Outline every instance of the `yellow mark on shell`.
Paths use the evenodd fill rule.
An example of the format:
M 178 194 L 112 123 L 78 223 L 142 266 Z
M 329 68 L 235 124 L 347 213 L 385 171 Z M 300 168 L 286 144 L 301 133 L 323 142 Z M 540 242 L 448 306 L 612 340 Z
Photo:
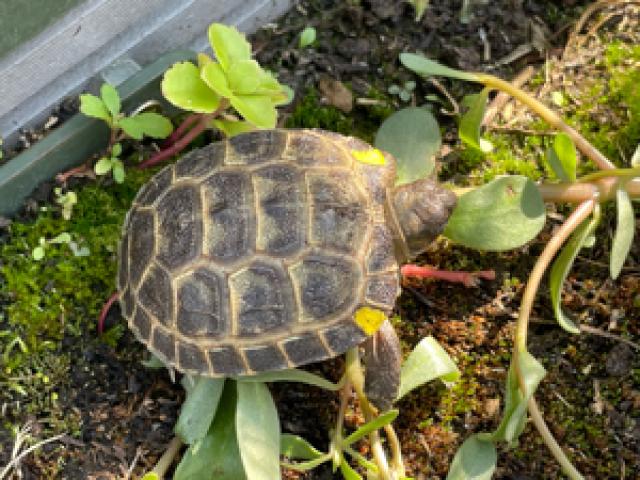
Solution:
M 358 326 L 368 335 L 373 335 L 380 327 L 387 317 L 383 311 L 368 307 L 361 307 L 355 312 L 354 319 Z
M 378 166 L 385 165 L 386 161 L 384 155 L 380 150 L 375 148 L 372 148 L 367 150 L 351 150 L 351 153 L 357 161 L 365 164 Z

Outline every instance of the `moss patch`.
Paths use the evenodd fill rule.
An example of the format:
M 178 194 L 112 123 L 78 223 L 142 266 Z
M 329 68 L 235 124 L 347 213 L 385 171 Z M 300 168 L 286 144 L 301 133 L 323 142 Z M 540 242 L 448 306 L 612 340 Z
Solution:
M 11 392 L 26 396 L 35 406 L 47 396 L 47 389 L 30 390 L 33 378 L 48 378 L 53 385 L 64 381 L 64 367 L 72 360 L 52 352 L 59 352 L 63 341 L 78 338 L 95 329 L 97 316 L 105 300 L 115 288 L 117 249 L 123 219 L 137 190 L 153 172 L 141 172 L 131 169 L 124 184 L 107 187 L 93 183 L 78 190 L 78 202 L 69 221 L 63 219 L 57 207 L 43 206 L 36 220 L 30 223 L 15 222 L 11 225 L 8 239 L 0 245 L 0 307 L 0 353 L 2 357 L 0 380 Z M 86 247 L 90 254 L 86 256 L 76 256 L 68 244 L 47 244 L 44 259 L 37 261 L 32 256 L 32 251 L 40 242 L 40 237 L 49 240 L 66 231 L 79 248 Z

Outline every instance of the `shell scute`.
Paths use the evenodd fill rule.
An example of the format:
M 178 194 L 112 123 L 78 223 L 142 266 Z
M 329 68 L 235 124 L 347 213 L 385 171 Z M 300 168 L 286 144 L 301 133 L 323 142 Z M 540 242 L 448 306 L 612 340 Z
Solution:
M 279 130 L 274 130 L 262 131 L 258 130 L 241 135 L 235 136 L 228 141 L 229 148 L 225 160 L 225 164 L 230 165 L 254 165 L 268 162 L 281 157 L 287 145 L 287 135 L 285 131 Z
M 311 225 L 311 242 L 319 247 L 333 249 L 347 253 L 355 254 L 362 249 L 370 218 L 367 210 L 368 204 L 367 198 L 362 194 L 353 182 L 353 177 L 346 172 L 320 172 L 306 175 L 312 204 Z
M 246 348 L 244 351 L 245 356 L 251 370 L 256 371 L 261 371 L 278 370 L 287 368 L 288 364 L 287 361 L 280 350 L 275 346 L 268 345 L 270 346 L 265 346 Z
M 235 328 L 233 333 L 241 337 L 255 338 L 261 335 L 284 329 L 292 323 L 292 319 L 297 316 L 291 283 L 282 266 L 262 258 L 253 262 L 248 266 L 231 275 L 229 279 L 230 295 L 234 306 L 232 306 Z
M 293 278 L 299 304 L 302 310 L 301 320 L 305 322 L 313 321 L 320 322 L 333 318 L 337 315 L 344 313 L 351 304 L 360 279 L 359 267 L 353 262 L 341 257 L 331 257 L 327 255 L 309 255 L 300 262 L 292 266 L 290 270 Z
M 205 225 L 204 248 L 207 255 L 218 261 L 225 262 L 235 261 L 247 257 L 253 253 L 255 248 L 255 214 L 253 189 L 251 183 L 251 178 L 248 173 L 236 171 L 230 172 L 223 171 L 215 173 L 206 179 L 202 185 L 204 202 L 204 221 Z
M 257 250 L 263 253 L 277 255 L 294 255 L 303 249 L 306 241 L 306 213 L 305 208 L 306 202 L 304 181 L 299 171 L 290 165 L 278 164 L 262 168 L 254 173 L 253 178 L 254 189 L 257 197 L 257 215 L 258 223 L 256 243 Z
M 158 356 L 166 362 L 173 365 L 175 362 L 176 340 L 174 334 L 170 331 L 158 325 L 153 329 L 153 336 L 150 344 Z
M 177 298 L 178 304 L 176 324 L 178 332 L 186 336 L 204 336 L 208 338 L 219 338 L 229 332 L 230 328 L 228 317 L 226 282 L 223 276 L 208 268 L 202 267 L 179 279 L 178 284 Z
M 176 269 L 192 262 L 200 255 L 202 247 L 202 209 L 199 191 L 196 186 L 189 184 L 179 184 L 169 190 L 157 205 L 158 231 L 158 250 L 157 257 L 160 262 L 170 270 Z
M 172 325 L 173 321 L 173 288 L 170 276 L 161 268 L 155 264 L 152 264 L 147 271 L 138 292 L 138 302 L 161 323 L 168 326 Z
M 144 272 L 153 257 L 155 248 L 155 231 L 154 226 L 155 222 L 153 212 L 146 210 L 135 209 L 129 217 L 129 251 L 128 255 L 129 277 L 129 286 L 137 287 Z M 124 266 L 121 262 L 120 267 Z
M 212 171 L 217 167 L 221 165 L 224 161 L 226 150 L 226 142 L 220 142 L 208 145 L 200 149 L 194 150 L 190 152 L 178 161 L 175 166 L 175 173 L 178 178 L 196 178 L 204 176 Z

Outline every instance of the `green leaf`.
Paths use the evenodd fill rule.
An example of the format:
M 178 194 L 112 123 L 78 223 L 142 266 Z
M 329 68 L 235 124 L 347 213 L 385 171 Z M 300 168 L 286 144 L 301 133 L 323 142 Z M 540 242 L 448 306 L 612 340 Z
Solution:
M 286 369 L 284 370 L 263 372 L 256 375 L 235 378 L 240 382 L 259 382 L 263 383 L 270 382 L 294 382 L 303 383 L 319 387 L 331 391 L 338 391 L 343 385 L 333 383 L 317 375 L 303 370 L 293 369 Z
M 481 151 L 485 151 L 480 136 L 481 126 L 484 116 L 487 101 L 490 88 L 484 88 L 479 94 L 469 95 L 466 97 L 468 104 L 468 111 L 461 117 L 459 128 L 459 136 L 462 142 L 471 147 Z
M 489 437 L 494 441 L 505 441 L 510 443 L 517 439 L 524 429 L 526 418 L 527 404 L 540 382 L 544 377 L 546 372 L 540 363 L 528 352 L 520 352 L 512 359 L 507 378 L 507 385 L 505 402 L 505 406 L 501 422 L 496 431 Z M 518 364 L 518 368 L 524 380 L 525 390 L 524 393 L 520 388 L 516 372 L 516 368 L 514 359 L 517 359 Z
M 96 163 L 94 167 L 94 172 L 99 176 L 104 175 L 109 172 L 112 168 L 112 163 L 110 159 L 106 157 L 101 157 Z
M 280 441 L 280 452 L 282 455 L 291 459 L 312 460 L 323 457 L 325 454 L 319 451 L 303 438 L 299 436 L 290 434 L 282 434 Z
M 496 468 L 497 460 L 497 453 L 496 448 L 493 442 L 487 439 L 483 439 L 481 435 L 476 434 L 466 439 L 455 455 L 451 465 L 447 476 L 447 480 L 490 480 Z
M 280 94 L 272 95 L 271 97 L 272 101 L 276 106 L 289 104 L 293 101 L 295 96 L 295 92 L 290 86 L 286 85 L 282 85 L 282 89 Z
M 33 248 L 32 253 L 32 258 L 37 261 L 39 261 L 43 259 L 45 255 L 45 248 L 40 245 Z
M 120 156 L 122 152 L 122 145 L 119 143 L 117 143 L 113 145 L 111 152 L 111 156 L 116 158 Z
M 640 144 L 639 144 L 636 149 L 631 159 L 631 167 L 635 168 L 640 167 Z
M 101 86 L 101 99 L 113 118 L 117 117 L 120 112 L 121 106 L 120 97 L 116 89 L 111 85 L 106 83 Z
M 350 445 L 358 441 L 373 432 L 380 429 L 394 421 L 399 414 L 399 410 L 393 409 L 384 413 L 361 426 L 346 438 L 342 441 L 346 445 Z
M 72 239 L 71 235 L 67 232 L 63 232 L 58 235 L 50 240 L 49 239 L 49 243 L 54 244 L 68 244 Z
M 112 173 L 114 181 L 119 184 L 123 184 L 125 177 L 125 171 L 123 163 L 117 159 L 112 159 Z
M 253 480 L 280 480 L 280 462 L 279 457 L 280 435 L 280 428 L 278 416 L 274 402 L 267 387 L 264 383 L 247 382 L 237 382 L 238 399 L 236 414 L 236 429 L 240 454 L 247 477 Z
M 377 132 L 375 139 L 375 146 L 392 154 L 397 159 L 397 169 L 396 186 L 412 182 L 418 179 L 427 177 L 433 170 L 435 166 L 434 158 L 441 145 L 441 136 L 438 124 L 433 115 L 426 109 L 415 107 L 409 107 L 396 112 L 385 120 Z
M 275 128 L 277 117 L 277 112 L 273 103 L 269 96 L 255 95 L 239 95 L 231 98 L 231 105 L 249 122 L 261 128 Z
M 143 476 L 141 480 L 160 480 L 159 476 L 154 472 L 148 472 Z
M 215 23 L 210 26 L 208 30 L 208 35 L 211 46 L 224 71 L 228 71 L 232 64 L 238 61 L 251 59 L 251 45 L 246 41 L 245 36 L 234 27 L 227 26 L 219 23 Z
M 99 98 L 90 94 L 80 95 L 80 111 L 87 116 L 103 120 L 111 126 L 112 118 L 104 102 Z
M 193 388 L 189 393 L 181 409 L 179 417 L 174 431 L 182 438 L 185 443 L 191 445 L 205 437 L 213 421 L 224 387 L 224 378 L 216 378 L 198 377 Z
M 361 475 L 358 474 L 347 462 L 344 458 L 343 458 L 339 466 L 341 472 L 343 476 L 344 480 L 363 480 Z
M 229 120 L 215 119 L 212 121 L 212 125 L 222 131 L 227 138 L 230 138 L 239 134 L 244 133 L 255 130 L 255 126 L 248 122 L 239 120 Z
M 188 449 L 177 468 L 173 480 L 247 480 L 241 461 L 235 426 L 235 416 L 237 396 L 235 382 L 230 380 L 225 382 L 225 387 L 212 425 L 206 436 Z
M 452 69 L 442 65 L 421 55 L 407 53 L 403 53 L 399 55 L 401 63 L 407 68 L 422 76 L 443 76 L 468 81 L 479 82 L 480 80 L 476 74 Z
M 410 2 L 414 7 L 416 12 L 415 16 L 415 20 L 416 22 L 420 21 L 429 4 L 429 0 L 410 0 Z
M 596 207 L 593 217 L 584 221 L 578 226 L 565 246 L 554 262 L 551 269 L 549 279 L 550 295 L 555 316 L 556 319 L 563 329 L 572 333 L 580 333 L 579 329 L 570 318 L 565 315 L 561 307 L 561 296 L 563 284 L 569 272 L 578 253 L 586 244 L 588 240 L 593 234 L 600 220 L 600 208 Z
M 164 116 L 160 114 L 152 112 L 145 112 L 139 114 L 134 117 L 143 125 L 144 134 L 152 138 L 163 139 L 169 136 L 173 131 L 173 126 L 170 120 Z
M 197 66 L 189 62 L 181 62 L 175 64 L 165 72 L 161 85 L 162 94 L 167 100 L 176 106 L 186 110 L 202 113 L 210 113 L 214 111 L 218 108 L 220 100 L 219 96 L 209 88 L 205 82 L 200 78 L 200 71 Z
M 635 221 L 634 210 L 628 192 L 623 188 L 618 188 L 616 196 L 617 219 L 617 223 L 611 250 L 610 267 L 610 272 L 611 278 L 615 280 L 619 275 L 632 246 L 635 232 Z
M 227 78 L 229 86 L 234 93 L 243 95 L 248 94 L 254 94 L 260 86 L 260 78 L 263 74 L 263 71 L 259 64 L 254 60 L 244 60 L 233 63 L 227 73 Z
M 270 71 L 262 70 L 259 86 L 255 93 L 259 95 L 265 95 L 270 97 L 274 106 L 283 105 L 292 102 L 295 93 L 289 86 L 280 84 Z
M 564 182 L 576 182 L 577 159 L 575 147 L 570 137 L 564 133 L 558 133 L 555 138 L 553 146 L 547 150 L 547 160 L 557 177 Z
M 512 249 L 522 245 L 534 238 L 544 226 L 546 215 L 543 199 L 535 185 L 531 180 L 523 176 L 506 176 L 494 180 L 460 197 L 443 234 L 454 241 L 474 249 L 493 251 L 502 251 Z
M 137 140 L 141 140 L 145 135 L 153 138 L 165 138 L 170 135 L 173 130 L 173 126 L 169 119 L 159 114 L 152 112 L 144 112 L 134 116 L 121 119 L 118 123 L 118 126 L 131 137 Z
M 400 399 L 413 389 L 437 378 L 445 382 L 456 382 L 460 377 L 460 372 L 455 364 L 446 352 L 433 337 L 429 336 L 421 340 L 411 353 L 402 366 L 401 371 L 400 385 L 397 400 Z
M 222 69 L 219 63 L 211 62 L 203 66 L 200 74 L 201 78 L 205 83 L 210 88 L 219 95 L 226 98 L 230 98 L 233 97 L 233 93 L 230 89 L 226 73 Z
M 306 27 L 300 34 L 299 44 L 299 48 L 303 49 L 309 46 L 315 42 L 316 38 L 316 29 L 313 27 Z

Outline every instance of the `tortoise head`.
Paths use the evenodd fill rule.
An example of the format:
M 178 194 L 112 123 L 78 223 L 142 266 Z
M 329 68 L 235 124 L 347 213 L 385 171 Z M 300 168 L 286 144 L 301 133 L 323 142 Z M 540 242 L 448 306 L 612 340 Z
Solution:
M 442 187 L 432 180 L 428 179 L 421 179 L 413 182 L 396 187 L 390 191 L 388 204 L 396 231 L 396 253 L 401 257 L 401 261 L 407 261 L 415 257 L 427 249 L 428 245 L 442 232 L 455 205 L 457 200 L 454 193 Z

